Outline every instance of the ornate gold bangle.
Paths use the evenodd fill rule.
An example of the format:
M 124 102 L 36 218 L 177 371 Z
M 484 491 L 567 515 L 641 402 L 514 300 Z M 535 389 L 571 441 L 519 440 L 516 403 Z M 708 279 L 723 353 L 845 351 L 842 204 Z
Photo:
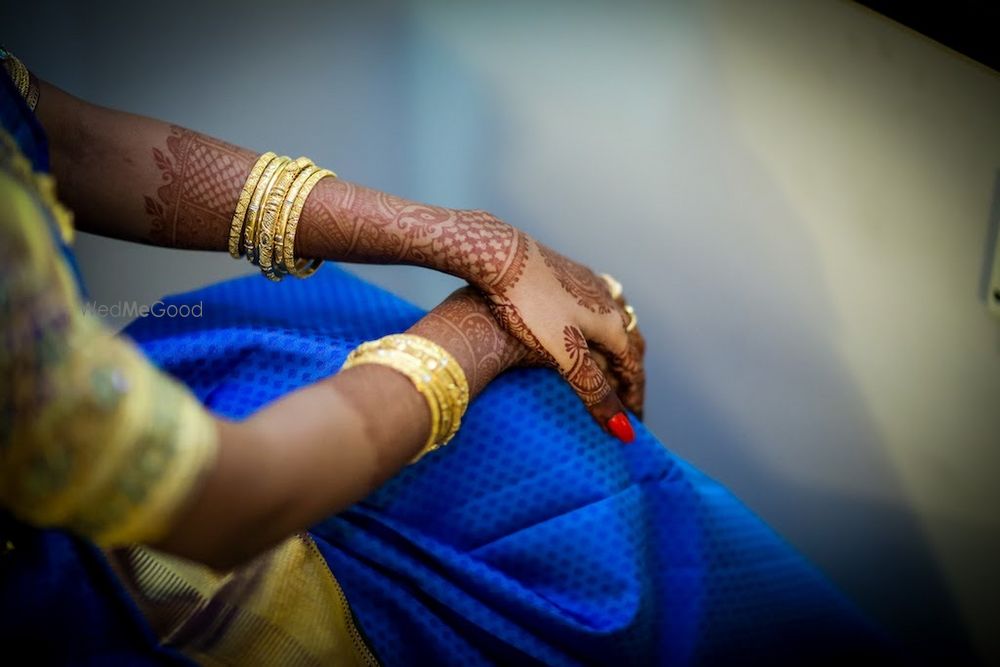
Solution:
M 39 99 L 40 91 L 37 78 L 29 70 L 29 89 L 25 100 L 29 109 L 34 112 Z
M 242 254 L 241 243 L 247 210 L 248 206 L 263 172 L 267 166 L 276 156 L 274 152 L 266 152 L 259 157 L 251 169 L 240 194 L 231 224 L 228 248 L 230 255 L 235 259 L 239 259 Z
M 448 425 L 442 424 L 442 437 L 432 449 L 446 445 L 454 436 L 460 427 L 461 419 L 469 403 L 469 388 L 465 374 L 455 359 L 440 346 L 425 338 L 409 335 L 406 339 L 410 346 L 410 352 L 419 356 L 426 370 L 439 373 L 440 379 L 435 384 L 444 395 L 442 404 L 453 411 L 452 420 Z
M 274 230 L 273 245 L 273 271 L 279 278 L 292 272 L 294 264 L 285 262 L 284 245 L 285 235 L 287 231 L 287 225 L 290 213 L 305 182 L 314 174 L 322 170 L 321 168 L 313 164 L 300 171 L 288 189 L 286 193 L 280 208 Z
M 469 401 L 469 390 L 465 375 L 458 363 L 445 349 L 430 340 L 410 334 L 394 334 L 377 340 L 364 343 L 351 352 L 344 364 L 343 369 L 367 363 L 381 364 L 392 368 L 408 377 L 427 402 L 430 411 L 431 429 L 425 445 L 411 462 L 415 462 L 426 454 L 447 444 L 458 430 Z
M 308 197 L 318 182 L 327 177 L 336 177 L 335 172 L 317 167 L 307 157 L 300 157 L 295 160 L 268 152 L 260 155 L 249 172 L 239 196 L 231 223 L 228 244 L 229 254 L 236 259 L 245 253 L 249 262 L 259 267 L 265 276 L 276 281 L 289 274 L 302 279 L 313 274 L 323 263 L 322 259 L 295 258 L 295 238 L 297 227 Z
M 8 51 L 0 49 L 2 53 L 2 61 L 7 72 L 17 89 L 19 94 L 23 99 L 27 100 L 30 86 L 30 73 L 24 64 L 13 54 Z
M 258 233 L 259 267 L 264 276 L 273 281 L 281 280 L 274 271 L 273 260 L 274 245 L 273 240 L 278 214 L 283 205 L 287 191 L 301 170 L 312 165 L 311 159 L 301 157 L 288 163 L 279 173 L 274 182 L 273 186 L 266 195 L 266 200 Z
M 404 352 L 380 348 L 378 340 L 360 345 L 349 355 L 343 366 L 342 370 L 365 364 L 377 364 L 389 367 L 407 377 L 425 400 L 430 412 L 430 428 L 427 440 L 414 461 L 436 445 L 440 431 L 440 406 L 437 394 L 432 391 L 420 367 L 419 361 Z
M 296 260 L 294 256 L 294 245 L 298 222 L 310 193 L 320 180 L 327 177 L 336 177 L 335 173 L 326 169 L 320 169 L 309 176 L 295 195 L 294 201 L 289 212 L 286 227 L 284 233 L 282 253 L 284 266 L 287 272 L 298 278 L 305 278 L 313 274 L 322 263 L 322 259 L 309 260 L 305 259 Z
M 244 229 L 244 245 L 247 258 L 250 263 L 257 265 L 257 251 L 256 247 L 257 237 L 257 227 L 265 194 L 268 192 L 279 169 L 283 167 L 291 159 L 287 156 L 281 156 L 274 159 L 267 165 L 256 186 L 246 213 L 246 221 Z

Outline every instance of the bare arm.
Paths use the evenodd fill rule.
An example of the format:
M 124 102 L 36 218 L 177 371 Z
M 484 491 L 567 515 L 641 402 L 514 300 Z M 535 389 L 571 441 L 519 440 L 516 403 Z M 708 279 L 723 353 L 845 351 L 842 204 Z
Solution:
M 158 120 L 92 105 L 42 81 L 37 113 L 49 136 L 53 170 L 60 188 L 60 195 L 76 213 L 78 228 L 96 234 L 160 246 L 225 251 L 237 199 L 258 152 Z M 483 211 L 468 211 L 421 204 L 338 179 L 324 179 L 313 191 L 299 223 L 296 247 L 299 256 L 354 262 L 415 264 L 451 273 L 468 280 L 500 273 L 518 240 L 518 231 Z M 472 233 L 488 236 L 493 262 L 457 248 Z
M 427 438 L 430 422 L 426 403 L 407 378 L 388 368 L 368 365 L 352 368 L 291 394 L 242 422 L 218 421 L 222 444 L 219 460 L 196 497 L 176 523 L 173 531 L 158 547 L 219 568 L 232 567 L 291 534 L 364 498 L 414 457 Z M 473 397 L 490 381 L 524 356 L 524 347 L 498 327 L 482 297 L 470 288 L 462 288 L 413 326 L 409 331 L 435 341 L 454 355 L 467 375 Z
M 486 212 L 445 208 L 415 202 L 338 179 L 323 179 L 310 194 L 298 226 L 295 242 L 297 256 L 354 262 L 414 264 L 456 275 L 483 290 L 500 325 L 568 381 L 597 422 L 627 443 L 633 435 L 625 407 L 641 415 L 645 382 L 639 333 L 625 331 L 628 317 L 603 283 L 589 268 L 570 260 Z M 168 247 L 226 250 L 233 211 L 257 153 L 193 131 L 143 117 L 90 105 L 43 82 L 37 112 L 50 137 L 53 169 L 63 197 L 76 213 L 81 230 Z M 589 351 L 592 344 L 610 360 L 609 373 L 600 368 Z

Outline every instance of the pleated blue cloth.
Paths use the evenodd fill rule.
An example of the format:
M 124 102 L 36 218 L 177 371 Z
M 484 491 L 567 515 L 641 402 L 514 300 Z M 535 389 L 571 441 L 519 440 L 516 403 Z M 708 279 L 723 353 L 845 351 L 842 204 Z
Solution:
M 880 655 L 889 660 L 889 643 L 821 574 L 723 488 L 676 457 L 640 424 L 635 442 L 625 447 L 596 427 L 578 399 L 553 370 L 521 368 L 499 377 L 471 406 L 459 433 L 449 446 L 406 468 L 367 499 L 310 530 L 346 593 L 361 629 L 384 665 L 576 664 L 806 664 Z M 234 280 L 164 300 L 167 305 L 188 306 L 201 317 L 143 318 L 126 329 L 154 362 L 189 386 L 212 411 L 237 419 L 298 388 L 336 372 L 351 349 L 363 341 L 404 330 L 423 314 L 420 309 L 332 265 L 309 280 L 273 284 L 256 276 Z
M 313 527 L 311 533 L 346 594 L 366 640 L 383 665 L 588 664 L 633 665 L 890 664 L 898 662 L 898 649 L 816 570 L 727 491 L 672 454 L 639 424 L 635 443 L 625 447 L 599 430 L 565 383 L 551 370 L 521 369 L 500 376 L 471 406 L 458 435 L 448 447 L 405 469 L 367 499 Z M 186 305 L 201 316 L 145 317 L 126 329 L 155 363 L 185 383 L 216 413 L 237 419 L 298 388 L 336 372 L 349 351 L 360 342 L 405 329 L 423 314 L 419 309 L 329 264 L 311 279 L 273 284 L 255 275 L 165 299 L 167 305 Z M 0 513 L 0 659 L 43 664 L 139 665 L 189 664 L 179 653 L 159 644 L 95 546 L 59 530 L 40 530 Z M 0 76 L 0 119 L 39 170 L 48 168 L 43 132 L 4 76 Z M 59 243 L 69 262 L 73 251 Z

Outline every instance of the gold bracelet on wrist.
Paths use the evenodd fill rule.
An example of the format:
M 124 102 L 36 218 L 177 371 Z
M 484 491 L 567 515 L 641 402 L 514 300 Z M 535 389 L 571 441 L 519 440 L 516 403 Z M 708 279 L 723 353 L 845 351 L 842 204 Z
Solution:
M 299 278 L 305 278 L 313 274 L 322 263 L 322 259 L 296 259 L 294 255 L 295 239 L 298 223 L 308 197 L 313 189 L 323 178 L 330 177 L 336 178 L 336 174 L 328 169 L 319 169 L 308 177 L 295 194 L 294 201 L 290 208 L 285 230 L 283 230 L 283 242 L 282 255 L 284 267 L 287 273 Z
M 295 237 L 298 224 L 308 196 L 319 181 L 327 177 L 337 177 L 332 171 L 319 168 L 304 156 L 295 160 L 269 152 L 260 156 L 252 167 L 240 193 L 231 223 L 228 247 L 231 256 L 238 258 L 245 253 L 249 262 L 257 266 L 268 279 L 276 281 L 287 275 L 303 278 L 310 276 L 320 267 L 322 259 L 295 258 Z
M 457 361 L 443 348 L 430 340 L 411 334 L 395 334 L 364 343 L 349 354 L 342 368 L 347 369 L 358 365 L 374 363 L 390 367 L 406 376 L 425 399 L 429 408 L 431 420 L 431 429 L 425 445 L 411 462 L 416 462 L 426 454 L 447 444 L 457 432 L 469 401 L 469 389 L 465 375 Z
M 311 164 L 298 173 L 286 192 L 280 207 L 274 229 L 273 242 L 272 269 L 277 280 L 291 272 L 292 268 L 285 262 L 284 243 L 288 229 L 288 222 L 291 210 L 295 204 L 297 196 L 305 182 L 313 175 L 322 170 L 318 166 Z
M 29 109 L 34 112 L 38 102 L 40 93 L 37 77 L 29 71 L 29 87 L 28 92 L 25 98 L 26 103 Z
M 273 261 L 275 224 L 287 191 L 300 171 L 313 164 L 308 158 L 300 157 L 288 163 L 276 176 L 273 186 L 267 193 L 258 234 L 257 247 L 259 252 L 258 259 L 258 265 L 264 276 L 271 280 L 276 281 L 280 279 L 274 272 Z
M 19 58 L 12 53 L 0 47 L 0 59 L 8 75 L 14 84 L 20 96 L 27 102 L 29 97 L 32 77 L 29 71 Z M 37 92 L 34 99 L 37 103 Z
M 286 156 L 281 156 L 273 159 L 266 167 L 256 185 L 246 213 L 246 221 L 244 229 L 244 242 L 246 257 L 251 264 L 257 265 L 257 250 L 256 246 L 258 233 L 258 223 L 265 196 L 271 187 L 279 169 L 284 167 L 291 159 Z
M 241 244 L 247 211 L 250 201 L 266 167 L 277 156 L 272 152 L 266 152 L 259 157 L 251 169 L 241 192 L 231 224 L 228 248 L 230 255 L 235 259 L 239 259 L 242 254 Z

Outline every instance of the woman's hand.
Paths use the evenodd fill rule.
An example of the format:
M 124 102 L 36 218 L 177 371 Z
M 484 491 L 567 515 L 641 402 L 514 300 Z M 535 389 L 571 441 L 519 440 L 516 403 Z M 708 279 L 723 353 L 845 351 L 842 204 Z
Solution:
M 575 262 L 517 230 L 509 234 L 491 234 L 496 238 L 506 237 L 509 241 L 503 244 L 498 243 L 477 254 L 475 246 L 482 245 L 471 231 L 459 246 L 478 262 L 466 262 L 471 270 L 465 277 L 488 296 L 492 311 L 504 328 L 524 344 L 536 361 L 556 369 L 570 384 L 595 419 L 620 439 L 628 443 L 635 436 L 624 410 L 628 408 L 641 418 L 644 398 L 645 374 L 643 366 L 645 343 L 637 327 L 627 330 L 632 318 L 626 311 L 622 294 L 613 295 L 608 283 L 585 266 Z M 473 211 L 470 217 L 481 218 L 483 213 Z M 493 229 L 497 222 L 492 221 L 485 229 Z
M 321 181 L 311 192 L 300 220 L 295 250 L 299 257 L 355 262 L 416 264 L 456 275 L 478 287 L 490 298 L 493 312 L 503 326 L 529 349 L 533 359 L 560 370 L 597 420 L 625 439 L 631 430 L 621 404 L 641 414 L 643 382 L 641 335 L 626 335 L 623 305 L 612 298 L 605 285 L 590 270 L 533 241 L 530 237 L 486 212 L 448 208 L 418 203 L 332 177 Z M 192 131 L 147 118 L 93 106 L 42 82 L 38 114 L 49 135 L 53 167 L 62 195 L 75 211 L 80 230 L 173 247 L 226 250 L 233 212 L 256 153 Z M 605 372 L 590 352 L 590 344 L 609 361 Z M 122 196 L 122 183 L 134 195 Z

